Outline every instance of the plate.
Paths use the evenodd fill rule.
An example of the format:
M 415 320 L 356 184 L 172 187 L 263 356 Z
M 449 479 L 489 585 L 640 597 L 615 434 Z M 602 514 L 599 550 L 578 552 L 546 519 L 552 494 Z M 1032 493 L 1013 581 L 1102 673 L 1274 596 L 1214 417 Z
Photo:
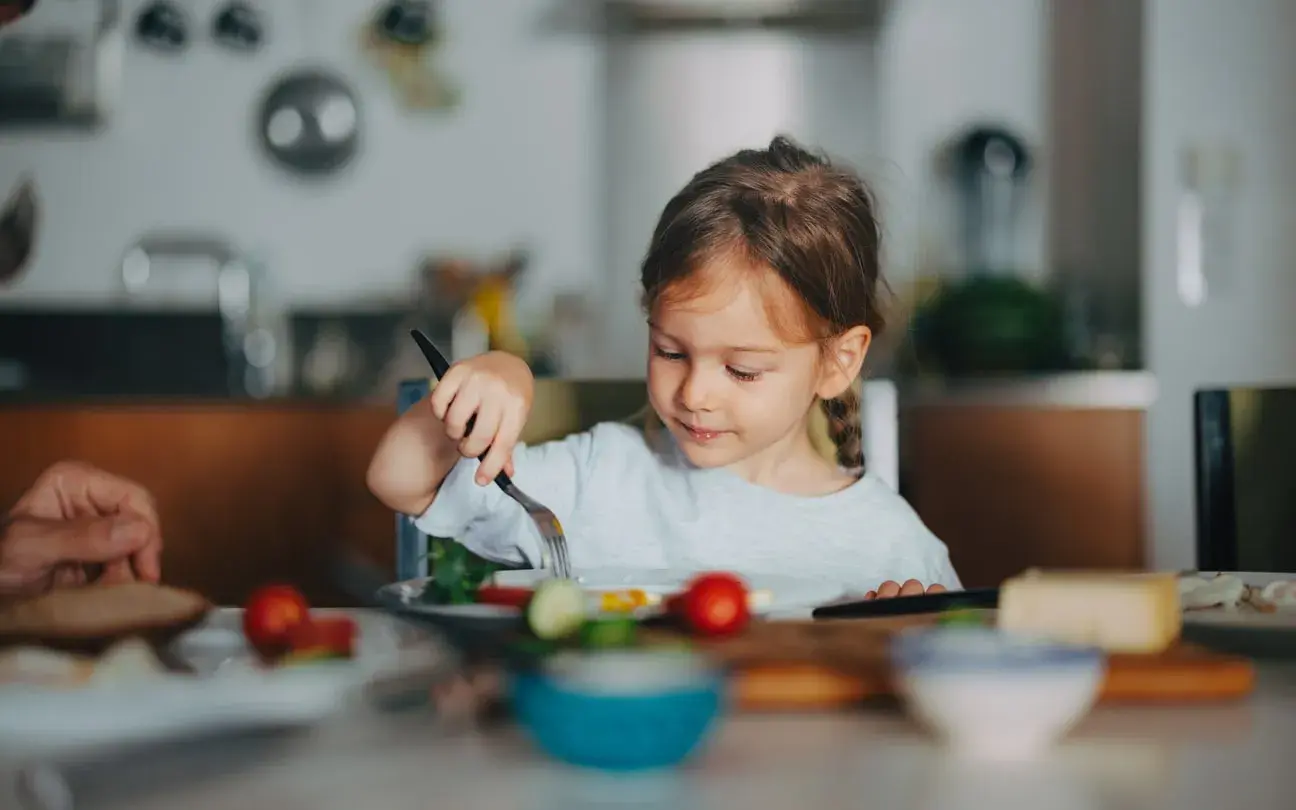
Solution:
M 449 618 L 492 623 L 515 623 L 520 615 L 520 609 L 511 606 L 472 603 L 466 604 L 439 604 L 422 601 L 422 595 L 433 577 L 422 577 L 388 584 L 379 590 L 378 598 L 397 601 L 408 613 L 436 618 Z
M 847 595 L 845 585 L 816 579 L 767 574 L 740 574 L 749 588 L 752 613 L 756 615 L 769 615 L 791 613 L 806 613 L 814 607 L 843 598 Z M 681 591 L 698 572 L 680 569 L 597 568 L 574 571 L 574 577 L 585 589 L 596 593 L 638 589 L 657 599 Z M 494 576 L 495 583 L 504 586 L 531 587 L 551 575 L 545 570 L 498 571 Z
M 650 605 L 632 613 L 640 618 L 660 612 L 660 601 L 670 594 L 680 592 L 698 572 L 680 569 L 597 568 L 575 571 L 573 577 L 590 595 L 588 602 L 591 613 L 601 612 L 600 595 L 607 592 L 622 592 L 633 589 L 641 590 L 650 597 Z M 847 596 L 846 586 L 820 580 L 779 575 L 742 575 L 751 592 L 751 609 L 753 614 L 763 616 L 808 615 L 812 608 Z M 419 578 L 390 584 L 382 589 L 381 595 L 399 600 L 411 613 L 443 618 L 456 618 L 468 622 L 510 622 L 519 619 L 520 611 L 514 607 L 475 604 L 441 605 L 420 602 L 420 597 L 430 578 Z M 533 588 L 552 576 L 548 569 L 501 570 L 492 576 L 491 583 L 498 586 Z
M 177 639 L 169 652 L 196 671 L 192 674 L 141 675 L 138 679 L 64 688 L 20 684 L 0 685 L 0 753 L 55 755 L 245 729 L 303 726 L 318 723 L 346 708 L 350 699 L 380 676 L 438 665 L 449 653 L 379 613 L 348 611 L 360 628 L 354 660 L 268 670 L 259 667 L 241 632 L 242 609 L 217 609 L 199 626 Z

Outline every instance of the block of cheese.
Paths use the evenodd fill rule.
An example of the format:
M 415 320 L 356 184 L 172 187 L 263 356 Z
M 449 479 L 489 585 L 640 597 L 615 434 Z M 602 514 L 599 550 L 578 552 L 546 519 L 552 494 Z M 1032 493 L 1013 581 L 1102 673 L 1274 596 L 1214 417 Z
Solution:
M 1093 645 L 1115 653 L 1156 653 L 1165 650 L 1178 639 L 1183 625 L 1177 578 L 1174 574 L 1147 573 L 1057 572 L 1029 572 L 1004 582 L 1000 590 L 997 620 L 1001 630 L 1030 635 L 1064 643 Z

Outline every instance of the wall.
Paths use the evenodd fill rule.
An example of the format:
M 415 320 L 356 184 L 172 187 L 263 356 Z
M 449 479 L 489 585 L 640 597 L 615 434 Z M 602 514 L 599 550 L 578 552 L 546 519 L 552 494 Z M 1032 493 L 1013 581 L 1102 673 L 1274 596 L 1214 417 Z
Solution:
M 548 0 L 508 0 L 509 14 L 474 0 L 442 3 L 446 40 L 440 64 L 463 84 L 464 104 L 454 113 L 415 118 L 396 109 L 381 74 L 370 68 L 357 48 L 360 27 L 375 4 L 345 0 L 279 0 L 257 5 L 270 13 L 268 47 L 248 59 L 225 53 L 201 35 L 182 58 L 160 57 L 134 45 L 127 49 L 119 114 L 101 135 L 62 134 L 43 141 L 26 134 L 0 132 L 0 189 L 7 189 L 24 172 L 34 173 L 44 205 L 43 229 L 34 265 L 16 289 L 0 295 L 2 301 L 87 303 L 116 293 L 120 256 L 135 237 L 154 228 L 177 228 L 216 232 L 262 254 L 283 292 L 298 301 L 325 302 L 406 294 L 413 265 L 424 250 L 491 255 L 519 242 L 534 247 L 534 272 L 551 286 L 580 285 L 594 266 L 595 121 L 599 48 L 585 38 L 539 32 Z M 286 180 L 262 161 L 250 139 L 253 103 L 278 70 L 317 56 L 351 79 L 362 95 L 365 149 L 345 175 L 316 186 Z M 191 0 L 191 16 L 204 32 L 216 0 Z M 67 10 L 66 4 L 41 3 L 32 22 Z M 144 0 L 122 0 L 130 21 Z
M 1194 566 L 1194 527 L 1192 395 L 1197 387 L 1296 383 L 1296 320 L 1290 316 L 1296 297 L 1296 96 L 1291 90 L 1296 71 L 1296 5 L 1286 0 L 1239 0 L 1230 4 L 1204 0 L 1147 0 L 1145 63 L 1143 297 L 1145 345 L 1149 366 L 1158 378 L 1159 396 L 1150 413 L 1147 442 L 1152 562 L 1160 568 L 1179 569 Z M 1232 288 L 1189 308 L 1178 296 L 1175 273 L 1179 164 L 1184 146 L 1212 142 L 1231 144 L 1242 155 L 1242 185 L 1238 196 L 1232 254 L 1224 257 Z
M 1093 353 L 1140 364 L 1139 327 L 1141 228 L 1141 128 L 1143 97 L 1143 2 L 1139 0 L 1052 0 L 1048 44 L 1051 51 L 1049 137 L 1051 146 L 1048 238 L 1051 266 L 1078 303 L 1089 310 Z
M 639 266 L 662 208 L 693 174 L 723 156 L 742 148 L 763 145 L 782 133 L 863 168 L 877 153 L 877 70 L 868 34 L 790 36 L 781 31 L 698 32 L 681 36 L 617 36 L 609 42 L 604 102 L 606 239 L 607 299 L 603 312 L 607 320 L 601 372 L 617 376 L 642 370 L 648 334 L 639 305 Z
M 1048 190 L 1047 99 L 1048 53 L 1046 46 L 1048 3 L 1044 0 L 901 0 L 892 4 L 879 41 L 879 152 L 867 168 L 883 202 L 890 275 L 901 284 L 917 275 L 936 272 L 957 262 L 950 249 L 950 196 L 937 180 L 933 161 L 936 150 L 972 123 L 999 123 L 1019 133 L 1041 164 L 1030 182 L 1030 206 L 1021 220 L 1023 273 L 1037 278 L 1047 271 L 1047 247 L 1043 223 L 1047 220 Z
M 26 171 L 35 173 L 45 205 L 45 223 L 33 268 L 16 288 L 0 294 L 2 301 L 90 303 L 116 294 L 119 256 L 139 233 L 162 227 L 214 230 L 265 256 L 283 295 L 308 304 L 405 295 L 411 266 L 424 250 L 487 254 L 524 241 L 537 251 L 526 300 L 541 303 L 555 287 L 595 289 L 619 299 L 616 324 L 632 311 L 634 269 L 660 203 L 703 161 L 784 128 L 859 165 L 881 196 L 891 276 L 900 288 L 921 269 L 947 260 L 930 245 L 948 224 L 931 170 L 932 151 L 973 118 L 1004 121 L 1042 151 L 1045 137 L 1045 0 L 895 0 L 874 46 L 840 39 L 803 46 L 754 41 L 730 66 L 755 57 L 765 66 L 751 73 L 704 73 L 722 55 L 688 57 L 703 73 L 678 79 L 656 106 L 625 116 L 610 107 L 602 44 L 585 35 L 540 33 L 539 19 L 553 0 L 446 0 L 442 5 L 447 38 L 440 64 L 464 84 L 465 105 L 453 115 L 410 118 L 393 107 L 383 78 L 367 65 L 353 43 L 370 6 L 345 0 L 284 0 L 260 5 L 272 11 L 269 47 L 253 58 L 235 58 L 201 39 L 181 60 L 128 49 L 121 109 L 110 129 L 95 137 L 65 133 L 45 142 L 20 134 L 0 133 L 0 190 Z M 253 101 L 277 70 L 312 55 L 325 56 L 363 92 L 366 148 L 351 171 L 319 188 L 285 180 L 263 163 L 249 139 Z M 643 189 L 625 209 L 634 219 L 615 249 L 607 240 L 609 189 L 604 136 L 639 120 L 671 146 L 685 144 L 667 168 L 645 161 L 623 182 Z M 1024 251 L 1028 270 L 1045 268 L 1044 211 L 1048 172 L 1038 173 Z M 669 105 L 690 98 L 691 110 L 708 114 L 687 125 Z M 622 65 L 662 64 L 663 54 L 690 50 L 687 42 Z M 207 21 L 216 0 L 192 0 L 193 19 Z M 707 108 L 732 90 L 743 103 Z M 802 97 L 769 95 L 779 82 Z M 626 339 L 627 364 L 641 361 Z M 131 16 L 144 0 L 123 0 Z
M 614 359 L 605 370 L 613 375 L 642 366 L 643 334 L 624 325 L 639 323 L 636 269 L 661 206 L 695 171 L 720 155 L 786 131 L 860 168 L 877 192 L 882 213 L 889 280 L 901 293 L 916 276 L 954 261 L 947 249 L 948 198 L 934 174 L 933 156 L 946 140 L 974 121 L 1003 123 L 1019 132 L 1046 167 L 1046 1 L 1042 0 L 898 0 L 892 3 L 875 37 L 816 37 L 802 43 L 758 33 L 613 44 L 608 53 L 606 146 L 611 160 L 605 199 L 610 217 L 606 262 L 613 279 L 605 311 L 613 325 L 605 345 Z M 1043 222 L 1047 219 L 1047 170 L 1043 167 L 1032 180 L 1031 207 L 1022 220 L 1024 270 L 1041 277 L 1047 269 Z

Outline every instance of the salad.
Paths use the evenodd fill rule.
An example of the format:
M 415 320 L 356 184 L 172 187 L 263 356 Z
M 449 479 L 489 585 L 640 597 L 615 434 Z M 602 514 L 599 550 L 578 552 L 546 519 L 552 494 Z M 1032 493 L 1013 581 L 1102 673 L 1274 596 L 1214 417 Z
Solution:
M 484 604 L 515 608 L 523 615 L 529 634 L 542 643 L 573 642 L 583 647 L 607 648 L 633 645 L 640 619 L 652 614 L 682 625 L 692 636 L 724 636 L 742 631 L 750 620 L 752 595 L 741 577 L 723 571 L 698 574 L 678 592 L 664 595 L 633 587 L 588 591 L 575 580 L 544 579 L 532 587 L 499 585 L 492 577 L 504 567 L 484 559 L 450 538 L 429 538 L 428 557 L 430 575 L 418 599 L 425 604 L 446 605 Z

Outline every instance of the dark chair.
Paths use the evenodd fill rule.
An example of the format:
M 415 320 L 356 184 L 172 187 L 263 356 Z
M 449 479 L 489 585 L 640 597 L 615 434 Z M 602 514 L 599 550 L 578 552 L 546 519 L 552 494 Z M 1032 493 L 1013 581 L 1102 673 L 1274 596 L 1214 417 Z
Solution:
M 1197 569 L 1208 571 L 1296 572 L 1296 388 L 1236 388 L 1197 391 L 1194 398 L 1194 422 L 1196 489 Z

